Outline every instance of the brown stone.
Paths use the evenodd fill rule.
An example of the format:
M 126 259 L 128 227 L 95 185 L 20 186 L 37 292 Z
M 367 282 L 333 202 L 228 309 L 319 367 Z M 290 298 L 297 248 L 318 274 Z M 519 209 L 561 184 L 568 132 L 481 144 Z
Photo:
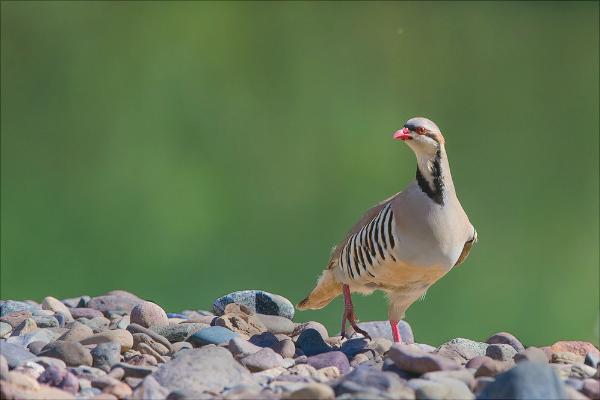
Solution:
M 600 354 L 600 350 L 597 349 L 592 343 L 581 341 L 559 341 L 550 346 L 550 350 L 553 352 L 569 352 L 577 354 L 581 356 L 585 357 L 586 353 L 591 352 L 591 353 Z

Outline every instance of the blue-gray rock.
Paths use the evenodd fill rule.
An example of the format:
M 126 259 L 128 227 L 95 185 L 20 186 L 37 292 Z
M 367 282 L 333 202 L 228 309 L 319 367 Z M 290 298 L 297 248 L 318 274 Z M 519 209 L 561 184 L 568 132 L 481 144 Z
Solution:
M 217 299 L 213 304 L 213 309 L 216 315 L 222 315 L 227 304 L 233 303 L 242 304 L 248 307 L 252 310 L 257 313 L 269 315 L 278 315 L 289 319 L 293 319 L 294 313 L 294 307 L 290 301 L 282 296 L 259 290 L 245 290 L 231 293 Z
M 211 327 L 205 328 L 198 331 L 191 335 L 187 340 L 191 343 L 197 346 L 202 346 L 210 344 L 214 344 L 216 345 L 224 343 L 229 343 L 230 340 L 236 337 L 239 337 L 239 334 L 228 329 L 223 327 L 217 326 L 213 326 Z
M 35 315 L 31 318 L 36 322 L 37 327 L 42 328 L 46 328 L 59 327 L 60 325 L 58 320 L 55 316 L 51 316 Z M 63 315 L 61 314 L 56 314 L 61 316 Z M 63 317 L 63 322 L 64 320 L 64 315 Z
M 65 316 L 63 314 L 57 313 L 56 313 L 54 317 L 57 319 L 58 323 L 61 328 L 65 326 L 66 320 Z
M 443 344 L 437 349 L 436 353 L 442 356 L 453 359 L 464 365 L 470 360 L 478 356 L 485 356 L 488 345 L 487 343 L 477 342 L 469 339 L 461 338 L 455 338 Z
M 364 352 L 369 351 L 368 346 L 369 344 L 366 339 L 362 338 L 356 338 L 345 341 L 342 345 L 340 349 L 350 360 L 356 355 Z
M 166 314 L 168 318 L 172 318 L 187 319 L 185 320 L 189 319 L 186 315 L 178 313 L 168 313 Z
M 370 338 L 382 337 L 387 339 L 393 341 L 393 337 L 391 331 L 391 327 L 389 321 L 371 321 L 367 322 L 362 322 L 358 323 L 359 327 L 367 332 L 372 337 Z M 401 319 L 398 323 L 399 330 L 402 339 L 402 343 L 406 344 L 410 344 L 414 343 L 414 337 L 411 326 L 405 321 Z
M 332 386 L 337 396 L 347 393 L 362 393 L 366 392 L 379 394 L 377 393 L 395 392 L 404 386 L 399 376 L 391 372 L 385 372 L 369 367 L 361 365 L 346 375 L 333 382 Z
M 157 371 L 152 374 L 156 381 L 170 391 L 179 391 L 190 398 L 198 398 L 205 391 L 217 393 L 228 387 L 243 384 L 251 384 L 255 382 L 251 373 L 234 359 L 229 351 L 220 347 L 209 346 L 202 348 L 192 349 L 177 353 L 176 357 L 161 366 Z
M 495 381 L 487 385 L 477 398 L 482 400 L 495 399 L 538 400 L 565 399 L 566 395 L 563 385 L 550 366 L 544 364 L 526 361 L 519 363 L 513 368 L 501 374 L 497 375 Z
M 269 332 L 262 332 L 264 333 L 253 335 L 249 341 L 256 346 L 273 348 L 280 341 L 273 333 Z
M 332 350 L 330 346 L 329 347 L 318 331 L 314 329 L 306 329 L 301 332 L 296 342 L 296 347 L 302 350 L 306 356 L 311 356 L 327 352 Z
M 317 369 L 333 366 L 337 367 L 341 374 L 347 373 L 350 369 L 350 365 L 348 359 L 345 354 L 339 351 L 332 351 L 308 357 L 307 364 Z
M 120 357 L 121 347 L 120 343 L 116 342 L 105 342 L 103 343 L 99 343 L 95 348 L 91 350 L 91 353 L 93 361 L 92 366 L 103 370 L 109 372 L 112 366 L 120 361 Z
M 6 358 L 9 367 L 13 369 L 25 362 L 30 360 L 36 357 L 35 355 L 28 351 L 25 347 L 14 344 L 8 343 L 4 341 L 0 341 L 0 354 Z
M 120 368 L 124 370 L 124 377 L 143 378 L 151 374 L 157 370 L 157 367 L 151 366 L 134 365 L 124 362 L 120 362 L 113 365 L 112 369 Z
M 55 365 L 49 365 L 45 370 L 39 377 L 38 380 L 41 383 L 56 387 L 73 394 L 76 394 L 79 390 L 79 381 L 77 377 L 65 369 L 59 367 Z
M 486 343 L 491 344 L 507 344 L 514 348 L 516 352 L 520 352 L 526 349 L 521 342 L 513 335 L 509 333 L 505 332 L 500 332 L 493 335 L 487 339 Z
M 61 335 L 60 333 L 55 331 L 51 330 L 53 328 L 42 328 L 33 332 L 26 334 L 22 336 L 14 336 L 7 339 L 7 342 L 19 345 L 26 347 L 31 343 L 37 341 L 48 343 L 58 339 Z
M 600 363 L 600 354 L 598 353 L 588 352 L 585 357 L 585 364 L 594 368 L 597 368 Z
M 0 318 L 10 313 L 24 311 L 33 312 L 40 309 L 40 306 L 33 305 L 26 302 L 10 300 L 0 300 Z
M 169 342 L 173 343 L 185 341 L 194 333 L 209 326 L 207 324 L 197 323 L 181 323 L 179 324 L 171 324 L 163 326 L 151 326 L 149 329 L 166 338 Z

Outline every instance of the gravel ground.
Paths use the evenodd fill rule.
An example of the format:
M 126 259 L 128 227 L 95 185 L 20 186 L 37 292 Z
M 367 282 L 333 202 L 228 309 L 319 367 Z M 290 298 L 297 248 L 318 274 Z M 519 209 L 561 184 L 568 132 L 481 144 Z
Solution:
M 578 341 L 561 341 L 545 347 L 526 347 L 509 332 L 495 333 L 485 343 L 458 337 L 437 347 L 415 342 L 409 325 L 401 320 L 400 327 L 404 343 L 393 345 L 387 320 L 360 323 L 374 338 L 369 340 L 357 335 L 349 339 L 331 335 L 320 322 L 294 323 L 294 306 L 282 296 L 256 290 L 234 292 L 215 300 L 211 311 L 190 310 L 168 314 L 158 305 L 121 290 L 116 290 L 97 297 L 84 296 L 60 300 L 48 296 L 41 302 L 0 300 L 0 398 L 5 399 L 293 399 L 478 399 L 514 398 L 523 399 L 600 399 L 599 351 L 592 343 Z

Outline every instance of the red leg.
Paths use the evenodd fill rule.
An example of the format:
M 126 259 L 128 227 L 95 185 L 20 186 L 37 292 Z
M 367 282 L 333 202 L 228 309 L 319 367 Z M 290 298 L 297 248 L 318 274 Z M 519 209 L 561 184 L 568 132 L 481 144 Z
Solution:
M 395 343 L 400 343 L 402 342 L 400 332 L 399 333 L 398 323 L 399 321 L 390 320 L 390 323 L 392 331 L 392 335 Z
M 356 332 L 363 335 L 366 338 L 371 339 L 370 335 L 365 331 L 358 327 L 354 313 L 353 308 L 349 286 L 347 285 L 343 285 L 344 303 L 344 312 L 342 320 L 341 336 L 345 337 L 346 325 L 346 321 L 348 321 L 354 330 Z

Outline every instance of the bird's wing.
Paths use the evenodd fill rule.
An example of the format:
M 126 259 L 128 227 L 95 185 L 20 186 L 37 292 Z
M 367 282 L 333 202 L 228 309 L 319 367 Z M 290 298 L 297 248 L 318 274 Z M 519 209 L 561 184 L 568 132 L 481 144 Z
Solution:
M 458 266 L 463 262 L 465 261 L 469 254 L 472 248 L 477 242 L 478 238 L 476 230 L 473 227 L 473 235 L 469 240 L 465 242 L 463 249 L 459 257 L 454 266 L 454 267 Z
M 333 248 L 328 265 L 328 269 L 332 269 L 337 265 L 337 261 L 349 241 L 356 236 L 355 234 L 359 232 L 364 227 L 373 221 L 386 206 L 391 203 L 391 201 L 402 192 L 399 192 L 377 204 L 366 212 L 350 230 L 341 242 L 340 242 Z

